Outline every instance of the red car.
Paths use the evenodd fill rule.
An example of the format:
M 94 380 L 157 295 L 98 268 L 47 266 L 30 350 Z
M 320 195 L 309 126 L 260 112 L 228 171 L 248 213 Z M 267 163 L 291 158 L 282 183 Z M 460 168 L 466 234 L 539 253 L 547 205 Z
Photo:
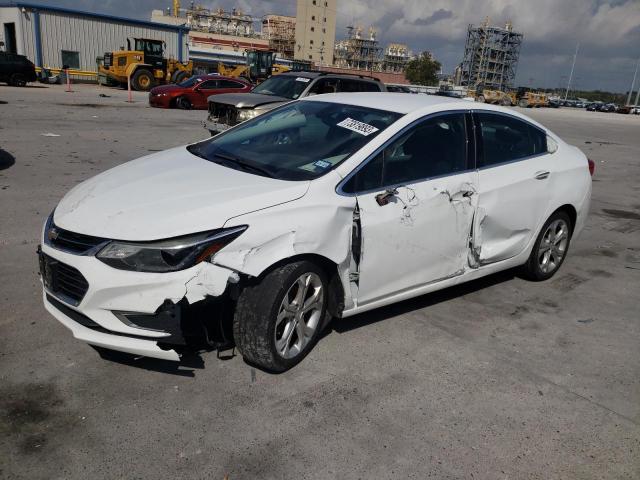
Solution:
M 227 93 L 244 93 L 248 92 L 253 88 L 251 84 L 243 80 L 236 78 L 231 78 L 213 74 L 199 75 L 193 76 L 178 84 L 166 85 L 159 86 L 152 89 L 149 94 L 149 106 L 163 108 L 198 109 L 207 109 L 207 98 L 212 95 Z

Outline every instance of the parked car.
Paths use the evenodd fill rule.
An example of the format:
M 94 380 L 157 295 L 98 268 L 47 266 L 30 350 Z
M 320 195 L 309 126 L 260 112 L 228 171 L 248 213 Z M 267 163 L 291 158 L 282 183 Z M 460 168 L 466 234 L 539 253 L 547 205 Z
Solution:
M 587 105 L 586 110 L 589 111 L 598 111 L 598 108 L 603 104 L 596 102 Z
M 34 64 L 25 56 L 12 53 L 0 52 L 0 82 L 4 82 L 13 86 L 24 87 L 29 82 L 35 82 L 37 77 Z
M 79 339 L 105 348 L 177 361 L 184 344 L 194 337 L 228 347 L 231 336 L 246 361 L 270 371 L 284 371 L 299 362 L 311 349 L 332 317 L 343 318 L 518 266 L 527 277 L 539 281 L 550 279 L 560 268 L 574 239 L 583 228 L 589 209 L 593 164 L 583 153 L 528 117 L 506 108 L 440 97 L 384 93 L 350 93 L 308 97 L 282 106 L 205 141 L 157 153 L 120 165 L 73 188 L 61 201 L 44 225 L 40 255 L 45 307 Z
M 412 93 L 409 87 L 400 85 L 386 85 L 386 89 L 388 92 L 401 93 Z
M 251 84 L 243 79 L 226 77 L 215 74 L 193 76 L 178 84 L 171 84 L 154 87 L 149 93 L 149 103 L 152 107 L 190 109 L 207 109 L 207 99 L 213 95 L 232 93 L 247 93 L 253 88 Z
M 603 112 L 615 112 L 618 110 L 618 106 L 616 104 L 612 103 L 607 103 L 609 104 L 603 104 L 598 107 L 598 111 Z
M 251 119 L 292 100 L 315 95 L 340 92 L 379 92 L 386 91 L 385 87 L 378 79 L 359 75 L 336 74 L 321 72 L 303 71 L 305 72 L 287 72 L 271 77 L 253 89 L 249 95 L 242 95 L 230 94 L 209 97 L 209 114 L 203 126 L 213 135 L 218 133 L 249 119 Z

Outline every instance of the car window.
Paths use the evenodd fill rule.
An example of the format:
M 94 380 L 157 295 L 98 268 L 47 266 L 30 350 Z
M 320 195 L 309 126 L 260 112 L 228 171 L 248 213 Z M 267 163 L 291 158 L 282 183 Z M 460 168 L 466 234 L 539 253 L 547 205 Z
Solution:
M 547 149 L 545 133 L 528 123 L 510 116 L 492 113 L 479 112 L 475 115 L 480 124 L 482 137 L 482 151 L 478 159 L 478 167 L 484 167 L 503 163 L 545 153 Z
M 213 138 L 189 147 L 192 153 L 208 160 L 230 167 L 245 168 L 248 172 L 261 174 L 284 180 L 309 180 L 324 175 L 372 140 L 400 117 L 399 113 L 368 108 L 327 102 L 300 101 L 288 104 L 248 121 Z
M 428 119 L 413 127 L 388 146 L 354 175 L 343 187 L 343 191 L 350 193 L 362 192 L 383 188 L 387 186 L 412 183 L 429 178 L 461 172 L 467 170 L 465 117 L 463 113 L 453 113 L 438 116 Z
M 213 89 L 220 88 L 218 80 L 209 80 L 202 82 L 199 86 L 199 88 L 204 89 Z
M 336 93 L 338 90 L 338 79 L 334 78 L 323 78 L 316 81 L 309 91 L 309 95 L 316 95 L 321 94 Z
M 232 89 L 241 89 L 245 87 L 245 85 L 241 83 L 229 80 L 220 80 L 219 83 L 219 88 Z
M 253 89 L 251 93 L 257 93 L 265 95 L 270 95 L 284 97 L 290 99 L 298 99 L 313 79 L 302 76 L 298 77 L 291 75 L 277 75 L 271 77 L 260 84 Z
M 372 82 L 362 81 L 350 79 L 341 79 L 339 91 L 344 92 L 379 92 L 380 88 L 377 84 Z

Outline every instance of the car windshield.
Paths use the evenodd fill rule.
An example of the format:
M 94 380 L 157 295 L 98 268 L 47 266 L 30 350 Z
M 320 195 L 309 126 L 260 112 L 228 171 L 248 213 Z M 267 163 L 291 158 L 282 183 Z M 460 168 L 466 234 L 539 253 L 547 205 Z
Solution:
M 191 87 L 195 85 L 203 80 L 201 77 L 194 76 L 187 79 L 180 83 L 178 83 L 178 86 L 185 88 Z
M 298 99 L 307 86 L 308 86 L 312 79 L 304 77 L 297 77 L 289 75 L 276 75 L 266 80 L 252 90 L 252 93 L 256 93 L 284 97 L 290 99 Z
M 207 160 L 233 168 L 261 175 L 284 180 L 309 180 L 322 176 L 361 148 L 402 116 L 398 113 L 362 107 L 315 101 L 299 101 L 286 105 L 248 121 L 218 136 L 188 147 L 190 152 Z

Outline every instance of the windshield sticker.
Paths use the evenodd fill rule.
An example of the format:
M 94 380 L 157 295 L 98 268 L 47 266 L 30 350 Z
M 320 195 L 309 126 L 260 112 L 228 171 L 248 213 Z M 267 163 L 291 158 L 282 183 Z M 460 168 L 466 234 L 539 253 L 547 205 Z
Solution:
M 364 136 L 368 136 L 373 133 L 377 132 L 379 129 L 373 126 L 350 118 L 346 118 L 346 119 L 336 125 L 350 130 L 351 130 Z
M 317 167 L 324 169 L 331 167 L 332 163 L 324 160 L 319 160 L 314 163 L 314 165 Z
M 305 83 L 309 83 L 311 79 L 302 77 L 298 77 L 297 76 L 296 81 Z

